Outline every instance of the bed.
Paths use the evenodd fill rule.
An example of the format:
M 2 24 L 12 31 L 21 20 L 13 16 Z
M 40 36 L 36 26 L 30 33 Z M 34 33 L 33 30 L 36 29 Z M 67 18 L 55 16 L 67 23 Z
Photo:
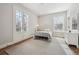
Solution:
M 44 39 L 49 40 L 52 38 L 52 32 L 50 31 L 45 30 L 43 31 L 36 31 L 34 35 L 35 40 L 36 39 L 40 38 Z

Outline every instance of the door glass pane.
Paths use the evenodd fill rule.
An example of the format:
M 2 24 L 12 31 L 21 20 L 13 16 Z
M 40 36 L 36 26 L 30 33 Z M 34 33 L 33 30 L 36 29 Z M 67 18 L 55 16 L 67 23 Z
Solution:
M 19 31 L 21 31 L 21 22 L 19 16 L 20 14 L 18 10 L 16 10 L 16 29 L 17 33 Z
M 77 20 L 74 18 L 72 18 L 72 30 L 77 30 Z
M 27 25 L 26 27 L 27 22 L 27 18 L 26 14 L 23 14 L 22 26 L 22 30 L 25 31 L 26 31 L 26 29 Z
M 28 15 L 21 11 L 17 10 L 16 11 L 16 31 L 19 32 L 26 31 L 27 27 L 27 21 Z

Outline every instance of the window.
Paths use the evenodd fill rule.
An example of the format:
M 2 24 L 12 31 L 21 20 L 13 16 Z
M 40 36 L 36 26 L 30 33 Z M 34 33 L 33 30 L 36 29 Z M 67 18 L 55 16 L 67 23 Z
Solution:
M 28 15 L 21 11 L 17 10 L 16 11 L 16 31 L 19 32 L 26 31 L 27 27 L 27 23 Z
M 74 18 L 72 18 L 72 30 L 77 30 L 77 20 Z
M 64 16 L 60 16 L 58 15 L 53 17 L 54 23 L 54 31 L 63 31 L 64 29 Z
M 27 27 L 27 20 L 28 16 L 24 13 L 23 15 L 22 26 L 22 30 L 24 31 L 28 30 L 26 29 Z
M 20 20 L 21 16 L 20 18 L 20 13 L 17 9 L 16 12 L 16 31 L 21 31 L 21 18 Z

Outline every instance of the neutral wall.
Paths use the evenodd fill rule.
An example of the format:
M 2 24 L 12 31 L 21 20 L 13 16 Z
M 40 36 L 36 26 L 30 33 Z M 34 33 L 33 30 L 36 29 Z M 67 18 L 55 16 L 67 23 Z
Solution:
M 53 21 L 52 18 L 53 20 L 52 15 L 42 15 L 44 16 L 39 16 L 38 20 L 39 26 L 39 28 L 40 30 L 49 29 L 52 31 L 53 31 L 53 23 L 52 25 Z
M 10 4 L 0 4 L 0 45 L 7 44 L 5 43 L 12 42 L 12 5 Z

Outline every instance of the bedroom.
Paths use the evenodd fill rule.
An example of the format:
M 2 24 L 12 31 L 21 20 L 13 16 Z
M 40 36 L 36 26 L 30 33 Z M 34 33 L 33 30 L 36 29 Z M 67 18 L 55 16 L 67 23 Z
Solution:
M 77 3 L 3 3 L 1 4 L 0 2 L 0 8 L 1 6 L 0 11 L 0 29 L 1 27 L 0 32 L 0 54 L 18 55 L 72 55 L 79 54 L 79 48 L 78 50 L 79 44 L 78 39 L 78 35 L 79 27 L 78 29 L 79 23 L 78 25 L 79 10 L 78 12 L 79 8 L 78 9 L 79 4 Z M 76 47 L 77 48 L 71 47 L 73 46 L 69 47 L 68 45 L 75 45 Z

